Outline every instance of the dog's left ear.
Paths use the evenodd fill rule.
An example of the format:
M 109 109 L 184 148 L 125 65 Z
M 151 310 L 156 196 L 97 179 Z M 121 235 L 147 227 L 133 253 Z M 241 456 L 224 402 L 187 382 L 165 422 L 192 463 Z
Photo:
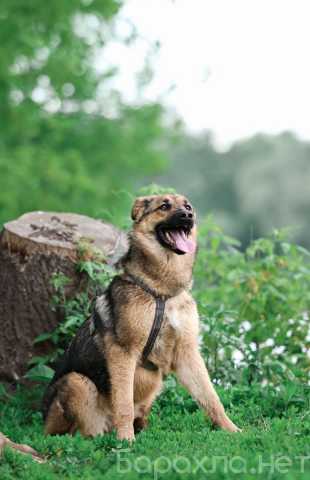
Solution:
M 142 196 L 144 197 L 139 197 L 135 200 L 131 213 L 131 217 L 133 221 L 138 222 L 144 214 L 148 211 L 151 204 L 155 196 Z

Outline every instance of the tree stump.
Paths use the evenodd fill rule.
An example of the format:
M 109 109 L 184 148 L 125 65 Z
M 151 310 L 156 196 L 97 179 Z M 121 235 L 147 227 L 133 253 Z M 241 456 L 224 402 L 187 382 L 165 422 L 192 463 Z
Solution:
M 65 213 L 33 212 L 24 215 L 14 221 L 5 224 L 0 236 L 0 380 L 16 381 L 25 373 L 28 362 L 33 355 L 42 353 L 42 347 L 33 346 L 34 339 L 41 333 L 52 331 L 61 319 L 60 313 L 51 310 L 51 300 L 55 293 L 51 281 L 53 274 L 62 273 L 71 279 L 66 293 L 70 296 L 75 294 L 80 288 L 81 276 L 77 271 L 78 247 L 81 241 L 89 242 L 92 246 L 101 251 L 108 263 L 114 264 L 126 253 L 128 246 L 126 234 L 109 224 L 81 215 Z

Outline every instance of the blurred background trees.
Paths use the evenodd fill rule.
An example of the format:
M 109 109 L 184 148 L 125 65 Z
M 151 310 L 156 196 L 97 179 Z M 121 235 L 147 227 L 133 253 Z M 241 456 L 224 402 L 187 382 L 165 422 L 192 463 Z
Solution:
M 288 131 L 275 136 L 261 134 L 235 143 L 225 152 L 217 151 L 213 143 L 211 134 L 207 133 L 196 136 L 183 135 L 179 142 L 170 150 L 171 164 L 165 176 L 160 176 L 155 180 L 168 185 L 172 185 L 189 196 L 197 207 L 200 213 L 212 212 L 217 220 L 228 233 L 239 238 L 244 246 L 253 239 L 270 233 L 273 228 L 291 227 L 291 235 L 300 243 L 310 246 L 309 232 L 310 180 L 310 143 L 301 141 Z
M 121 208 L 125 197 L 116 193 L 125 188 L 131 189 L 137 178 L 161 169 L 164 164 L 164 156 L 157 144 L 166 135 L 161 125 L 162 106 L 155 104 L 133 107 L 124 104 L 120 94 L 110 86 L 111 79 L 118 71 L 109 64 L 101 73 L 95 72 L 94 57 L 97 48 L 104 56 L 104 47 L 115 35 L 113 22 L 122 3 L 117 0 L 75 0 L 68 2 L 51 1 L 42 3 L 38 0 L 27 2 L 4 0 L 0 7 L 0 160 L 0 223 L 13 218 L 26 211 L 37 210 L 65 210 L 103 216 L 113 203 L 115 213 Z M 131 42 L 131 32 L 119 41 Z
M 238 237 L 244 246 L 253 238 L 269 233 L 272 228 L 288 225 L 294 227 L 294 239 L 309 247 L 310 155 L 310 144 L 302 141 L 289 132 L 275 136 L 259 135 L 236 143 L 224 152 L 216 149 L 210 132 L 193 135 L 167 121 L 173 117 L 161 103 L 143 102 L 143 96 L 135 103 L 126 103 L 115 85 L 118 77 L 117 65 L 111 65 L 107 60 L 105 69 L 98 70 L 95 59 L 100 55 L 100 64 L 105 64 L 105 49 L 115 38 L 129 46 L 137 40 L 134 26 L 121 35 L 115 27 L 122 4 L 119 0 L 74 0 L 67 2 L 33 0 L 27 3 L 16 0 L 2 0 L 0 8 L 0 224 L 27 211 L 36 210 L 72 211 L 109 219 L 110 214 L 118 224 L 128 214 L 131 197 L 139 187 L 154 181 L 174 188 L 190 197 L 202 215 L 210 211 L 228 233 Z M 147 63 L 136 79 L 138 92 L 152 79 L 151 62 Z

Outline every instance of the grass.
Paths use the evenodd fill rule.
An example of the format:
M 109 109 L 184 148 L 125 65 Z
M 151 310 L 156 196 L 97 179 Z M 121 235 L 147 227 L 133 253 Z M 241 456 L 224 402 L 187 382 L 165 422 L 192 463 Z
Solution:
M 47 457 L 46 464 L 37 464 L 28 457 L 6 448 L 0 462 L 0 480 L 24 480 L 81 479 L 85 480 L 120 479 L 128 480 L 151 479 L 252 479 L 256 478 L 290 480 L 309 479 L 310 475 L 310 393 L 308 387 L 295 384 L 288 384 L 278 389 L 255 386 L 235 386 L 228 390 L 218 389 L 227 410 L 232 418 L 244 431 L 240 434 L 230 434 L 213 429 L 203 413 L 182 389 L 170 382 L 170 386 L 153 406 L 149 428 L 136 436 L 136 442 L 131 446 L 127 443 L 117 441 L 114 433 L 92 439 L 85 439 L 78 435 L 73 437 L 67 436 L 44 437 L 42 430 L 42 420 L 38 408 L 41 391 L 39 386 L 30 391 L 20 387 L 14 396 L 0 398 L 0 429 L 15 441 L 29 444 Z

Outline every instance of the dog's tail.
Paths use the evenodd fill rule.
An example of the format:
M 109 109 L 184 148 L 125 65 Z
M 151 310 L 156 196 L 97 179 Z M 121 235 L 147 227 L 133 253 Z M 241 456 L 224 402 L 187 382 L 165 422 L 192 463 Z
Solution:
M 46 420 L 50 407 L 57 395 L 58 387 L 57 381 L 65 375 L 71 371 L 70 365 L 68 361 L 66 353 L 58 361 L 55 366 L 55 372 L 53 377 L 51 381 L 47 387 L 44 393 L 42 401 L 41 410 L 44 422 Z
M 52 381 L 48 386 L 45 392 L 43 397 L 42 402 L 41 410 L 44 422 L 45 422 L 49 411 L 50 407 L 57 395 L 57 387 L 56 383 Z

